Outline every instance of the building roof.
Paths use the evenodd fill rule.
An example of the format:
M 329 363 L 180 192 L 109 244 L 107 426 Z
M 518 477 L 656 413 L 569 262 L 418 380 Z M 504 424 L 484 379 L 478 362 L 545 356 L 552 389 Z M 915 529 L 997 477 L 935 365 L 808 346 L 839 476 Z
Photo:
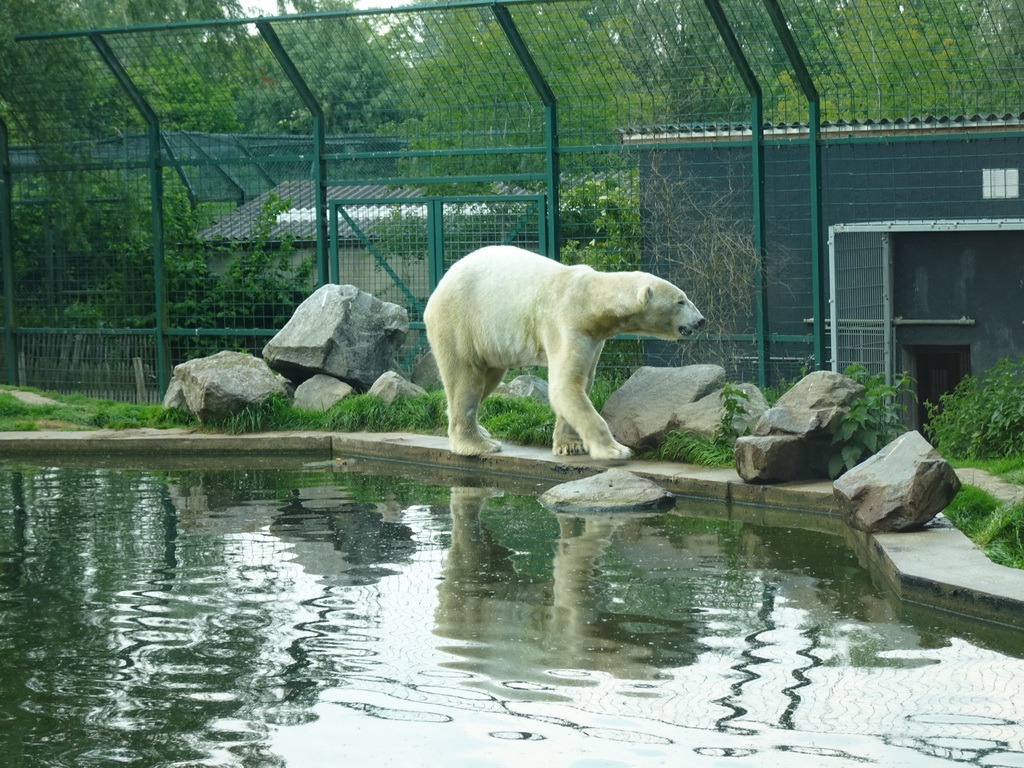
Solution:
M 270 240 L 277 240 L 290 236 L 299 241 L 313 241 L 317 240 L 315 188 L 312 181 L 288 181 L 250 200 L 224 216 L 199 233 L 200 239 L 211 242 L 245 242 L 253 240 L 253 231 L 266 204 L 272 195 L 290 202 L 290 209 L 279 215 L 270 232 Z M 378 200 L 382 202 L 422 196 L 423 190 L 411 188 L 398 188 L 382 185 L 338 185 L 327 187 L 327 201 L 344 200 Z M 338 237 L 339 241 L 359 239 L 348 222 L 341 217 L 338 222 Z M 382 218 L 380 211 L 370 210 L 370 216 L 363 215 L 368 228 Z M 361 225 L 357 217 L 356 224 Z
M 1024 130 L 1024 112 L 943 116 L 934 116 L 853 120 L 823 121 L 819 127 L 823 138 L 845 138 L 851 136 L 880 135 L 904 135 L 918 133 L 952 133 L 1018 131 Z M 622 144 L 638 144 L 716 140 L 741 140 L 752 136 L 752 127 L 750 122 L 714 122 L 710 123 L 678 123 L 648 126 L 628 126 L 618 130 Z M 809 135 L 809 125 L 805 122 L 764 122 L 763 133 L 765 139 L 796 138 Z

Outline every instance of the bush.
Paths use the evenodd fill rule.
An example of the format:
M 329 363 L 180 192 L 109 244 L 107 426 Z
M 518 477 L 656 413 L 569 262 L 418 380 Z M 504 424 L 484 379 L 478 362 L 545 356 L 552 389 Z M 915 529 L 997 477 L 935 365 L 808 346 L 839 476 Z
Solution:
M 929 422 L 927 432 L 936 448 L 945 455 L 970 460 L 996 458 L 1002 456 L 1024 454 L 1024 357 L 1015 361 L 1008 359 L 1001 360 L 981 377 L 968 376 L 951 392 L 943 395 L 937 404 L 927 403 Z
M 864 366 L 854 365 L 846 369 L 846 375 L 863 385 L 867 390 L 842 418 L 838 429 L 833 437 L 832 444 L 839 449 L 830 459 L 828 470 L 830 477 L 834 478 L 871 456 L 906 429 L 901 420 L 906 407 L 903 403 L 904 397 L 911 396 L 910 387 L 911 379 L 904 373 L 897 375 L 893 385 L 886 385 L 884 374 L 870 374 Z

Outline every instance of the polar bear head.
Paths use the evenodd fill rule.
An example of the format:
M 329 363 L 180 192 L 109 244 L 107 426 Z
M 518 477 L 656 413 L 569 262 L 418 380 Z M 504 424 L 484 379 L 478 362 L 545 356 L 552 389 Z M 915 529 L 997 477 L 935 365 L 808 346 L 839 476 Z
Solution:
M 693 333 L 704 326 L 705 318 L 683 291 L 668 281 L 647 273 L 631 273 L 634 284 L 630 292 L 628 288 L 621 316 L 623 324 L 618 333 L 633 333 L 668 340 L 677 340 Z

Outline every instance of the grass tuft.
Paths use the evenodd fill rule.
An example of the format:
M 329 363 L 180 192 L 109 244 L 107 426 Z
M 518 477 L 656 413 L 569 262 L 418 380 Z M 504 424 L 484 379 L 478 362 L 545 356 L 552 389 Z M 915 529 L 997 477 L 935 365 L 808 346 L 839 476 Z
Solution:
M 668 433 L 664 442 L 657 450 L 645 455 L 664 461 L 672 461 L 714 467 L 729 467 L 734 465 L 734 447 L 732 443 L 722 440 L 715 440 L 695 434 L 674 431 Z

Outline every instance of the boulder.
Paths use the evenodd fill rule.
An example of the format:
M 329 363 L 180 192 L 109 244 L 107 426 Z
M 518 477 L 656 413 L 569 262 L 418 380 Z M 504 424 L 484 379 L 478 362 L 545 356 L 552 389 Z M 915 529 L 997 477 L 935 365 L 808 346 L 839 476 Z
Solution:
M 808 437 L 832 436 L 837 430 L 843 415 L 849 411 L 852 404 L 866 393 L 866 388 L 845 375 L 829 371 L 815 371 L 807 375 L 776 401 L 775 405 L 763 413 L 752 433 L 759 436 L 787 434 Z
M 540 503 L 553 512 L 589 511 L 606 512 L 663 510 L 674 504 L 674 495 L 653 481 L 623 469 L 610 469 L 598 475 L 569 482 L 553 487 L 539 497 Z
M 174 366 L 174 379 L 179 382 L 186 406 L 203 422 L 225 418 L 251 405 L 262 403 L 275 393 L 286 395 L 288 382 L 281 376 L 273 372 L 264 361 L 248 354 L 230 351 L 223 351 L 208 357 L 196 359 Z
M 546 405 L 550 405 L 549 394 L 549 385 L 547 381 L 540 377 L 529 375 L 516 376 L 511 382 L 499 384 L 494 394 L 506 398 L 532 398 Z
M 354 392 L 353 386 L 325 374 L 317 374 L 305 381 L 296 388 L 294 399 L 294 407 L 301 410 L 326 411 L 338 402 Z
M 866 461 L 840 476 L 833 484 L 835 496 L 846 520 L 852 527 L 872 533 L 914 530 L 922 527 L 944 509 L 960 489 L 960 482 L 951 466 L 941 457 L 920 433 L 913 431 L 899 436 Z
M 771 483 L 827 477 L 827 464 L 830 451 L 826 441 L 809 439 L 794 435 L 769 435 L 765 436 L 742 436 L 737 439 L 735 446 L 736 471 L 744 481 L 754 483 Z
M 675 418 L 678 423 L 677 430 L 700 435 L 710 438 L 714 437 L 721 428 L 726 412 L 723 402 L 724 387 L 694 402 L 680 406 L 675 412 Z M 742 412 L 735 416 L 732 425 L 737 435 L 742 435 L 750 431 L 768 408 L 767 400 L 757 386 L 749 383 L 741 383 L 734 387 L 747 395 L 746 399 L 741 400 Z
M 187 408 L 187 405 L 181 383 L 177 378 L 172 376 L 162 402 L 164 408 Z
M 435 358 L 432 351 L 428 349 L 425 353 L 421 355 L 415 363 L 412 370 L 411 381 L 419 386 L 429 390 L 438 386 L 441 384 L 441 379 Z
M 408 312 L 396 304 L 384 302 L 352 285 L 324 285 L 299 305 L 285 326 L 265 346 L 262 353 L 269 366 L 298 384 L 317 374 L 327 374 L 348 383 L 358 391 L 366 391 L 383 372 L 397 367 L 395 357 L 408 332 Z
M 427 393 L 423 388 L 409 381 L 394 371 L 389 371 L 382 374 L 373 384 L 369 390 L 369 394 L 377 396 L 389 405 L 398 397 L 417 396 Z
M 644 450 L 656 447 L 664 440 L 666 434 L 679 426 L 678 411 L 682 407 L 695 402 L 723 387 L 725 383 L 725 369 L 716 365 L 691 365 L 682 367 L 641 367 L 615 392 L 608 398 L 601 412 L 616 440 L 636 450 Z

